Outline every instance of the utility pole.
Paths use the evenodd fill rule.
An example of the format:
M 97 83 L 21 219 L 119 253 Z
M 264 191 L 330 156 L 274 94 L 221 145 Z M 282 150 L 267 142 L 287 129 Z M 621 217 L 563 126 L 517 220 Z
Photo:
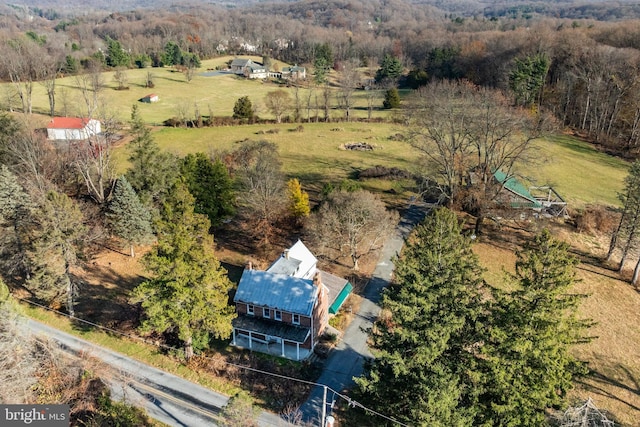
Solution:
M 325 427 L 326 409 L 327 388 L 327 387 L 328 386 L 324 385 L 323 386 L 323 401 L 322 406 L 321 427 Z

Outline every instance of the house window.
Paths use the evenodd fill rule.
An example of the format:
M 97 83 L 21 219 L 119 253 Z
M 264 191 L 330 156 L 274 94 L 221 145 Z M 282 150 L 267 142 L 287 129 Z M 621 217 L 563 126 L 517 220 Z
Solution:
M 268 308 L 263 308 L 263 317 L 266 318 L 270 318 L 270 309 Z
M 300 315 L 296 314 L 293 314 L 292 317 L 292 323 L 298 325 L 300 324 Z
M 254 315 L 254 306 L 249 304 L 247 304 L 247 314 L 252 315 Z
M 275 310 L 274 313 L 274 319 L 280 321 L 282 320 L 282 312 L 279 310 Z

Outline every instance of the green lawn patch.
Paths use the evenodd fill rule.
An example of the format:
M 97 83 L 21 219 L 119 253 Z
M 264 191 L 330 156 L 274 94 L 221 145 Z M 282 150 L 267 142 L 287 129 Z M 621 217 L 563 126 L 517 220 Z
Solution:
M 226 62 L 234 57 L 225 56 L 202 61 L 202 67 L 198 69 L 190 82 L 186 79 L 185 74 L 170 67 L 135 69 L 124 70 L 127 77 L 126 90 L 117 90 L 118 84 L 114 79 L 115 70 L 101 73 L 102 87 L 100 96 L 104 101 L 104 115 L 123 121 L 129 120 L 132 105 L 138 104 L 142 119 L 151 124 L 160 124 L 171 117 L 195 117 L 197 111 L 204 116 L 231 116 L 236 99 L 248 95 L 258 116 L 269 120 L 274 118 L 264 105 L 264 98 L 268 92 L 281 89 L 289 94 L 293 103 L 295 96 L 295 88 L 274 80 L 253 80 L 232 74 L 208 76 L 206 74 L 217 67 L 224 67 Z M 56 116 L 85 116 L 87 111 L 77 76 L 58 78 L 56 84 Z M 49 103 L 44 86 L 36 83 L 33 87 L 33 112 L 49 116 Z M 307 116 L 307 99 L 310 91 L 313 104 L 317 94 L 318 103 L 322 103 L 321 88 L 315 88 L 310 78 L 298 91 L 303 117 Z M 364 90 L 358 90 L 353 93 L 354 106 L 351 112 L 353 117 L 364 118 L 368 117 L 367 94 Z M 381 91 L 372 114 L 373 118 L 387 118 L 391 112 L 382 108 L 383 97 Z M 140 103 L 140 99 L 152 93 L 158 95 L 160 101 L 152 103 Z M 145 87 L 148 72 L 152 74 L 155 86 L 150 88 Z M 344 111 L 332 109 L 331 116 L 336 119 L 344 117 Z M 0 89 L 4 91 L 13 90 L 10 83 L 0 83 Z M 21 108 L 19 101 L 14 99 L 12 106 L 17 109 Z M 257 62 L 261 62 L 261 57 L 244 56 Z M 311 109 L 311 115 L 316 115 L 316 106 Z M 325 117 L 320 107 L 317 115 Z M 287 64 L 277 62 L 280 69 Z M 335 97 L 332 97 L 331 104 L 336 104 Z
M 579 207 L 593 203 L 618 206 L 617 193 L 623 189 L 623 181 L 628 171 L 629 163 L 619 158 L 611 156 L 596 150 L 592 145 L 577 138 L 565 135 L 556 135 L 535 143 L 538 150 L 537 160 L 523 168 L 525 176 L 530 176 L 535 185 L 552 185 L 568 203 L 570 207 Z

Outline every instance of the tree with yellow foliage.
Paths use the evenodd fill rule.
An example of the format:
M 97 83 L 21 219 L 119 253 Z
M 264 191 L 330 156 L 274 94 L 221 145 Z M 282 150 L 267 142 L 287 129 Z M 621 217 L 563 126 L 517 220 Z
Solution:
M 297 178 L 294 178 L 289 180 L 287 184 L 288 192 L 288 198 L 289 202 L 288 209 L 291 215 L 297 220 L 308 217 L 310 213 L 309 198 L 308 193 L 302 190 L 300 182 Z

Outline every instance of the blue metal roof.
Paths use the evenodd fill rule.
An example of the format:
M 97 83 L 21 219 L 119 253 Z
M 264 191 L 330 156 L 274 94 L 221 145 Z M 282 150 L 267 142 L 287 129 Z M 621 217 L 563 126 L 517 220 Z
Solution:
M 313 285 L 313 281 L 259 270 L 244 270 L 233 302 L 242 302 L 259 306 L 263 306 L 303 315 L 310 316 L 318 296 L 318 288 Z
M 298 273 L 300 265 L 302 264 L 302 261 L 300 260 L 284 257 L 286 256 L 282 256 L 276 260 L 267 271 L 276 274 L 284 274 L 290 276 L 297 276 L 296 273 Z

